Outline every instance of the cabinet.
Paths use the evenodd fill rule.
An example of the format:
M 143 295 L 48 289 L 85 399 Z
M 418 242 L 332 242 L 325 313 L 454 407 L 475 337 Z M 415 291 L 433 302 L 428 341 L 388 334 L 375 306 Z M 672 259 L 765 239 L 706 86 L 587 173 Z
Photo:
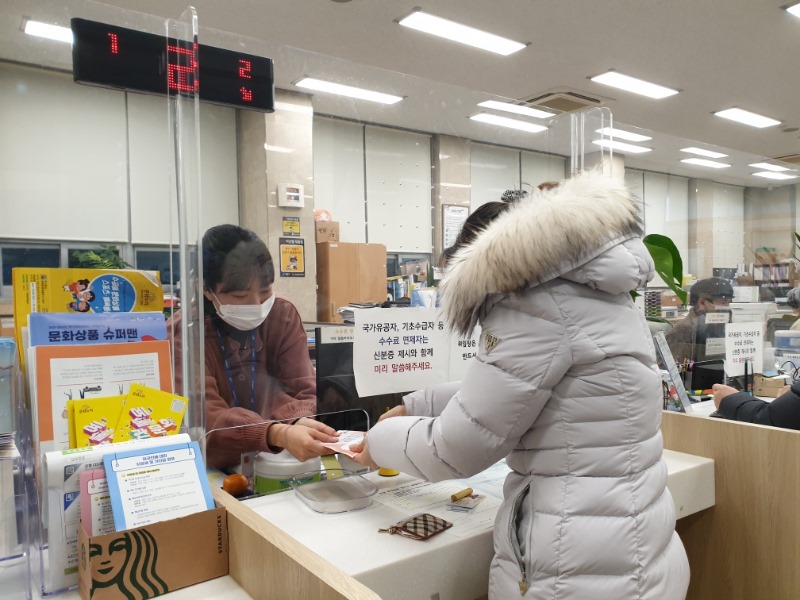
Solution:
M 387 295 L 386 248 L 383 244 L 366 244 L 330 242 L 316 243 L 317 255 L 317 321 L 338 323 L 343 322 L 337 311 L 341 307 L 356 302 L 385 302 Z

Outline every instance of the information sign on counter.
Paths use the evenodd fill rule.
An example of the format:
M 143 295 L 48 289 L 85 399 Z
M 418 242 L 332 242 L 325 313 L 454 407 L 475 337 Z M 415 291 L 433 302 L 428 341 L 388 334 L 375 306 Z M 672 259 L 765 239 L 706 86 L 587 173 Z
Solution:
M 749 322 L 747 323 L 728 323 L 725 327 L 725 372 L 730 377 L 743 375 L 745 360 L 749 360 L 750 374 L 763 372 L 763 322 Z
M 438 308 L 387 308 L 387 309 L 355 310 L 354 345 L 354 372 L 357 391 L 362 396 L 418 390 L 432 384 L 462 379 L 469 362 L 477 353 L 477 339 L 480 332 L 476 330 L 471 338 L 459 338 L 450 334 Z

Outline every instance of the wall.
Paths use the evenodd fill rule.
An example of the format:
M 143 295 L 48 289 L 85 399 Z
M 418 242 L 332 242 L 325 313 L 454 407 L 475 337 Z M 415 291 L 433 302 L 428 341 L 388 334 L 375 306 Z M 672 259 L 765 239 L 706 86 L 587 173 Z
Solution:
M 177 241 L 177 231 L 167 209 L 174 195 L 171 174 L 175 161 L 169 149 L 166 99 L 74 84 L 70 75 L 0 63 L 0 195 L 3 217 L 0 221 L 0 238 L 43 240 L 78 240 L 123 243 L 166 244 Z M 200 120 L 202 177 L 201 184 L 201 223 L 203 227 L 225 222 L 238 222 L 234 110 L 201 103 Z

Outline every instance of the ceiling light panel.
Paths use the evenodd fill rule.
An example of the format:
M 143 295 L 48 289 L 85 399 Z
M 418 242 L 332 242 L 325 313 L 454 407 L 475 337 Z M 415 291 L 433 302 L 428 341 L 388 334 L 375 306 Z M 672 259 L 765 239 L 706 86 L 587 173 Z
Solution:
M 73 43 L 73 36 L 70 28 L 50 24 L 31 20 L 27 20 L 24 25 L 24 32 L 30 35 L 67 43 Z
M 723 153 L 717 152 L 695 147 L 687 147 L 679 150 L 682 152 L 688 153 L 715 159 L 727 157 L 728 155 Z
M 410 15 L 398 21 L 400 25 L 450 40 L 506 56 L 523 49 L 527 45 L 522 43 L 477 29 L 446 19 L 429 14 L 422 11 L 415 11 Z
M 608 72 L 591 78 L 592 81 L 648 97 L 655 99 L 660 99 L 680 93 L 676 90 L 626 75 L 615 71 Z
M 479 103 L 478 106 L 486 108 L 508 112 L 541 119 L 554 117 L 555 113 L 545 111 L 511 103 L 491 100 Z
M 754 168 L 763 169 L 769 171 L 778 172 L 791 171 L 792 169 L 778 165 L 767 163 L 762 162 L 758 163 L 754 163 L 747 165 Z
M 324 92 L 386 104 L 394 104 L 402 100 L 402 97 L 351 86 L 330 82 L 308 77 L 305 77 L 295 83 L 296 87 Z
M 533 133 L 544 131 L 548 128 L 540 125 L 487 113 L 480 113 L 469 117 L 472 120 L 486 123 Z
M 800 18 L 800 3 L 790 6 L 786 7 L 786 10 L 791 14 L 796 17 Z
M 652 151 L 652 148 L 645 147 L 607 139 L 601 139 L 599 140 L 594 140 L 592 143 L 602 147 L 626 153 L 634 153 L 638 154 Z
M 635 142 L 644 142 L 652 139 L 653 137 L 609 127 L 606 127 L 596 130 L 596 132 L 608 137 Z
M 764 171 L 760 172 L 753 173 L 754 176 L 775 180 L 784 180 L 793 179 L 797 178 L 797 175 L 790 175 L 785 173 L 781 173 L 770 171 Z
M 778 125 L 780 121 L 752 112 L 737 108 L 732 108 L 713 113 L 714 115 L 758 128 L 763 128 Z
M 679 162 L 695 165 L 718 169 L 727 168 L 731 166 L 730 164 L 718 162 L 715 161 L 697 158 L 690 158 L 688 159 L 683 159 Z

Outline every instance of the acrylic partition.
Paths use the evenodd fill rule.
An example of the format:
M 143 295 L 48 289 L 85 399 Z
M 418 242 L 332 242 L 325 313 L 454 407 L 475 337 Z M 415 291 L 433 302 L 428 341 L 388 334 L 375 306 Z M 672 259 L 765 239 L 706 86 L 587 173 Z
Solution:
M 197 307 L 199 266 L 197 252 L 200 223 L 200 109 L 197 98 L 197 16 L 192 8 L 170 20 L 90 2 L 71 0 L 64 2 L 42 2 L 24 8 L 25 20 L 60 26 L 60 41 L 20 33 L 3 41 L 0 57 L 0 123 L 5 133 L 0 148 L 5 175 L 0 182 L 3 277 L 0 297 L 10 297 L 12 267 L 136 268 L 152 282 L 152 287 L 133 290 L 132 297 L 161 311 L 162 301 L 168 308 Z M 30 417 L 29 437 L 21 438 L 20 449 L 27 462 L 22 493 L 29 493 L 34 579 L 42 594 L 52 594 L 77 586 L 77 539 L 79 523 L 78 472 L 102 463 L 98 452 L 61 453 L 70 446 L 42 427 L 44 416 L 57 434 L 66 415 L 65 403 L 74 392 L 70 386 L 47 391 L 53 414 L 43 408 L 43 381 L 34 385 L 41 363 L 25 360 L 26 397 L 21 410 Z M 203 328 L 196 310 L 180 323 L 183 339 L 195 342 L 172 360 L 169 341 L 153 342 L 163 348 L 153 375 L 117 376 L 113 387 L 121 393 L 140 376 L 165 391 L 178 390 L 191 398 L 182 427 L 201 440 L 203 427 L 201 358 L 197 344 Z M 126 292 L 111 273 L 109 306 L 92 305 L 101 292 L 86 300 L 91 312 L 125 311 Z M 65 284 L 54 270 L 45 276 L 42 294 Z M 80 398 L 93 397 L 93 381 L 84 378 Z M 18 346 L 28 348 L 27 333 L 17 337 Z M 43 459 L 47 449 L 56 457 L 48 464 Z M 63 311 L 63 306 L 30 310 Z M 27 315 L 17 315 L 21 325 L 27 325 Z

